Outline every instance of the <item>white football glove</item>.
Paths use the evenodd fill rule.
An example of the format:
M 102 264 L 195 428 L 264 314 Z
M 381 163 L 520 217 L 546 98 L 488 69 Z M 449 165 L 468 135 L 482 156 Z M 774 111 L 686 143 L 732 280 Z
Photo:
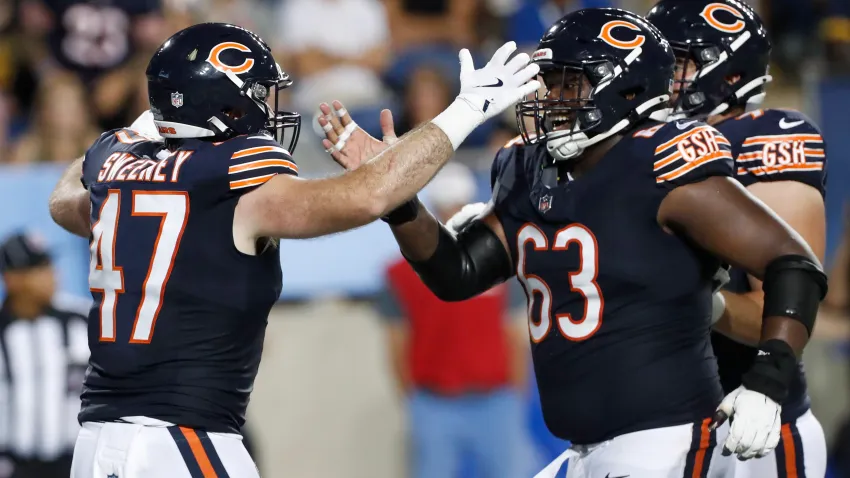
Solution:
M 488 203 L 479 202 L 466 205 L 446 222 L 446 227 L 451 234 L 454 235 L 463 230 L 469 223 L 487 210 Z
M 530 58 L 528 54 L 522 52 L 509 60 L 510 55 L 516 50 L 516 43 L 512 41 L 506 43 L 496 51 L 490 61 L 482 68 L 475 70 L 471 54 L 467 48 L 459 51 L 460 69 L 460 92 L 453 104 L 431 121 L 445 132 L 456 149 L 471 132 L 486 120 L 498 115 L 524 97 L 538 90 L 541 86 L 539 81 L 534 80 L 540 69 L 538 64 L 529 64 Z
M 730 266 L 726 265 L 721 265 L 717 270 L 714 275 L 712 279 L 713 292 L 718 292 L 727 284 L 731 281 L 729 270 L 730 270 Z
M 727 265 L 720 265 L 712 278 L 713 293 L 712 302 L 712 311 L 711 324 L 713 325 L 717 323 L 725 311 L 726 303 L 724 296 L 720 292 L 723 287 L 730 282 L 731 278 L 729 273 L 730 267 Z
M 770 398 L 761 393 L 749 390 L 742 385 L 725 397 L 717 409 L 731 419 L 731 425 L 724 446 L 723 455 L 734 453 L 742 460 L 765 456 L 777 446 L 780 438 L 781 424 L 781 406 Z

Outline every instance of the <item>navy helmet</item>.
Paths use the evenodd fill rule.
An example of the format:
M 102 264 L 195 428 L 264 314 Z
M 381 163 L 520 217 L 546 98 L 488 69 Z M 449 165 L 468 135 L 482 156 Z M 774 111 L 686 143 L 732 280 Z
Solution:
M 186 28 L 168 39 L 153 56 L 147 69 L 150 105 L 159 133 L 166 138 L 207 138 L 221 140 L 244 134 L 267 134 L 273 137 L 291 152 L 296 146 L 300 130 L 301 118 L 298 113 L 279 111 L 280 91 L 290 86 L 292 81 L 276 62 L 267 44 L 255 34 L 235 25 L 216 23 L 205 23 Z M 288 129 L 289 144 L 283 144 Z M 273 94 L 274 105 L 268 104 Z
M 671 47 L 657 29 L 640 16 L 624 10 L 609 8 L 592 8 L 577 11 L 564 16 L 546 32 L 532 56 L 532 61 L 540 65 L 546 94 L 538 93 L 534 99 L 519 102 L 516 109 L 518 125 L 526 144 L 544 141 L 550 154 L 556 161 L 577 157 L 588 147 L 625 130 L 648 118 L 665 121 L 670 111 L 669 104 L 675 68 L 675 58 Z M 529 131 L 532 124 L 535 131 Z
M 681 74 L 676 80 L 679 85 L 679 93 L 675 106 L 677 115 L 704 117 L 722 113 L 734 107 L 760 104 L 765 96 L 764 85 L 773 79 L 768 73 L 771 45 L 765 28 L 761 20 L 751 7 L 739 0 L 662 0 L 647 14 L 647 19 L 656 26 L 672 45 L 679 61 L 683 66 Z M 690 61 L 696 66 L 696 71 L 690 79 L 686 77 L 687 66 Z

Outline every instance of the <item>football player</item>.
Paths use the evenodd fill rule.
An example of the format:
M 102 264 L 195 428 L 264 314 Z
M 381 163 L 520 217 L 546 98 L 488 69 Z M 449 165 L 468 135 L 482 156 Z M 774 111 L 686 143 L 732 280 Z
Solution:
M 644 18 L 618 9 L 586 9 L 565 16 L 545 34 L 531 60 L 540 66 L 546 92 L 516 106 L 523 137 L 500 150 L 492 166 L 492 203 L 464 226 L 444 227 L 414 199 L 390 225 L 404 255 L 435 294 L 447 301 L 467 299 L 515 275 L 527 292 L 533 359 L 545 420 L 552 433 L 575 444 L 538 477 L 555 477 L 564 459 L 571 456 L 568 477 L 724 477 L 733 471 L 732 457 L 721 456 L 723 447 L 743 458 L 765 455 L 779 440 L 779 404 L 815 319 L 817 304 L 826 292 L 826 278 L 816 257 L 803 240 L 730 177 L 733 172 L 730 142 L 709 125 L 695 120 L 666 122 L 676 60 L 669 44 Z M 719 258 L 765 281 L 765 318 L 761 331 L 760 354 L 744 376 L 743 384 L 724 399 L 710 342 L 712 282 Z M 349 145 L 353 154 L 333 153 L 353 168 L 364 145 Z M 730 428 L 713 419 L 718 408 L 733 419 Z
M 757 109 L 765 96 L 765 84 L 770 81 L 768 66 L 771 47 L 765 28 L 758 16 L 746 3 L 734 0 L 661 0 L 646 17 L 669 39 L 677 56 L 676 91 L 676 114 L 702 119 L 722 132 L 731 143 L 735 166 L 734 178 L 797 231 L 821 260 L 825 249 L 825 191 L 827 166 L 826 145 L 819 129 L 810 119 L 797 111 L 780 109 Z M 731 270 L 731 281 L 726 289 L 715 294 L 713 346 L 718 362 L 722 386 L 727 393 L 737 389 L 757 356 L 765 297 L 761 281 L 737 266 Z M 758 478 L 796 476 L 823 477 L 826 470 L 826 444 L 822 427 L 811 412 L 802 361 L 789 378 L 787 394 L 782 396 L 781 439 L 774 456 L 738 463 L 736 476 Z
M 258 474 L 238 435 L 259 365 L 267 317 L 281 290 L 280 252 L 273 239 L 314 237 L 360 226 L 384 216 L 423 187 L 474 128 L 540 86 L 534 78 L 539 70 L 524 53 L 509 59 L 516 46 L 507 42 L 482 69 L 474 70 L 468 50 L 461 50 L 461 93 L 445 112 L 380 153 L 357 171 L 323 179 L 299 179 L 292 155 L 301 122 L 299 114 L 278 110 L 279 91 L 292 84 L 260 37 L 233 25 L 207 23 L 187 28 L 166 41 L 151 59 L 147 71 L 151 114 L 164 142 L 129 127 L 104 133 L 81 159 L 70 166 L 51 197 L 51 213 L 58 224 L 79 235 L 90 236 L 90 287 L 96 303 L 89 317 L 90 370 L 86 375 L 79 418 L 83 427 L 76 442 L 72 478 L 223 477 L 254 477 Z M 354 127 L 347 133 L 355 138 L 363 132 Z

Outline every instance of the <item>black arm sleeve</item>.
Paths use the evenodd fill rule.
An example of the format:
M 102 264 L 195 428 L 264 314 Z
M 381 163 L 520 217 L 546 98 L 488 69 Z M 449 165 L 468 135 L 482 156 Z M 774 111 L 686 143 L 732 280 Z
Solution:
M 767 266 L 764 276 L 763 288 L 764 292 L 764 300 L 763 317 L 778 316 L 785 316 L 801 322 L 811 335 L 814 326 L 820 301 L 824 298 L 827 292 L 827 278 L 819 266 L 806 257 L 794 255 L 786 255 L 776 259 Z
M 440 299 L 446 301 L 462 301 L 484 292 L 508 279 L 512 274 L 511 260 L 508 252 L 496 234 L 487 225 L 480 221 L 474 221 L 454 237 L 441 225 L 438 243 L 435 253 L 427 260 L 420 262 L 408 261 L 428 288 Z

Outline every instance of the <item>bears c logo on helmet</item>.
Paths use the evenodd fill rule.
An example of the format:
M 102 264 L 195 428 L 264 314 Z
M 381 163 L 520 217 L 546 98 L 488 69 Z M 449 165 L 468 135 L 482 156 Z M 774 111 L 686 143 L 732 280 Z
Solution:
M 634 39 L 626 41 L 616 39 L 612 34 L 613 30 L 620 27 L 635 31 L 640 31 L 639 27 L 629 22 L 621 20 L 615 20 L 604 24 L 598 37 L 610 45 L 620 49 L 634 49 L 639 47 L 645 43 L 645 36 L 641 34 L 637 34 Z
M 225 42 L 217 45 L 212 49 L 206 61 L 208 62 L 219 71 L 225 73 L 229 71 L 237 75 L 245 73 L 252 69 L 255 62 L 252 58 L 245 59 L 242 64 L 233 66 L 223 63 L 219 56 L 226 50 L 233 49 L 247 53 L 251 52 L 250 48 L 240 43 L 234 42 Z
M 712 3 L 707 5 L 700 14 L 706 21 L 712 27 L 723 32 L 730 33 L 736 33 L 742 31 L 745 27 L 745 23 L 741 20 L 745 17 L 738 10 L 728 5 L 719 3 Z M 737 19 L 732 23 L 725 23 L 717 19 L 716 14 L 719 11 L 725 11 L 732 15 Z

